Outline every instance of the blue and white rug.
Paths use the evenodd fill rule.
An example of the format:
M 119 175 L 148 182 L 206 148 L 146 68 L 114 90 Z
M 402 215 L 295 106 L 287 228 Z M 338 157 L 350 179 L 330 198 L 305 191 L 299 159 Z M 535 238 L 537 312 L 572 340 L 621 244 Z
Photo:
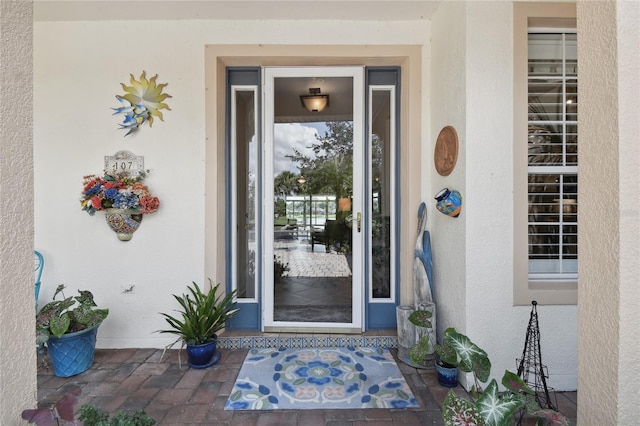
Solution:
M 339 348 L 278 349 L 272 348 L 250 350 L 241 368 L 229 398 L 225 405 L 225 410 L 319 409 L 386 408 L 401 408 L 420 407 L 388 349 L 382 348 L 350 348 Z

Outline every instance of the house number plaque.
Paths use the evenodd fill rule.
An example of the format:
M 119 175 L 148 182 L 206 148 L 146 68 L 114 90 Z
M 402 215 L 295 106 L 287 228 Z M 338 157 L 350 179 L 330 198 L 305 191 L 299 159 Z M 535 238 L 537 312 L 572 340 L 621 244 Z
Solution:
M 136 155 L 132 152 L 123 150 L 118 152 L 111 156 L 105 156 L 105 171 L 110 174 L 125 174 L 130 177 L 136 177 L 142 172 L 144 172 L 144 157 Z

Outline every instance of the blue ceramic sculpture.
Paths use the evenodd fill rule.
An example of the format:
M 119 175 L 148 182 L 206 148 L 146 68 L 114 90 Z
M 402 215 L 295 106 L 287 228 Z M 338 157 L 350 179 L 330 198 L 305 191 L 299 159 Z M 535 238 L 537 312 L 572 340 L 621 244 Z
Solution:
M 414 254 L 414 302 L 417 304 L 423 302 L 433 302 L 432 252 L 430 242 L 430 233 L 426 230 L 427 216 L 427 210 L 426 205 L 423 201 L 418 208 L 418 232 Z

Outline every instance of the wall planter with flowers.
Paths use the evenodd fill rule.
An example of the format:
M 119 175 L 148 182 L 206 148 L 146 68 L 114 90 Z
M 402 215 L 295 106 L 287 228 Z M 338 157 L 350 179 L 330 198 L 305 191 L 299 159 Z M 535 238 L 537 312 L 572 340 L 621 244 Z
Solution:
M 143 170 L 141 158 L 128 151 L 121 151 L 112 156 L 105 157 L 105 171 L 103 175 L 89 175 L 84 177 L 81 203 L 82 209 L 92 215 L 97 211 L 104 211 L 107 223 L 121 241 L 129 241 L 141 223 L 143 215 L 157 212 L 159 205 L 159 199 L 151 194 L 148 188 L 143 182 L 148 172 Z

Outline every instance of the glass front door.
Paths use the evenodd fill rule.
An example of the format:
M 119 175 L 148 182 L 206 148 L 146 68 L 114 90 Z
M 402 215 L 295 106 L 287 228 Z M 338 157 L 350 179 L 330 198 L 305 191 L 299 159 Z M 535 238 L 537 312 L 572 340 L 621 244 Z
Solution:
M 362 274 L 363 262 L 363 146 L 363 67 L 332 67 L 328 68 L 265 68 L 264 73 L 264 125 L 265 147 L 264 188 L 264 295 L 263 322 L 265 329 L 308 328 L 352 329 L 356 331 L 362 330 L 363 286 Z
M 294 331 L 301 329 L 353 332 L 369 329 L 395 328 L 395 307 L 398 303 L 398 254 L 397 135 L 399 69 L 391 67 L 370 68 L 352 67 L 270 68 L 229 68 L 227 94 L 229 111 L 227 156 L 229 213 L 227 225 L 229 288 L 237 290 L 240 311 L 229 324 L 230 329 Z

